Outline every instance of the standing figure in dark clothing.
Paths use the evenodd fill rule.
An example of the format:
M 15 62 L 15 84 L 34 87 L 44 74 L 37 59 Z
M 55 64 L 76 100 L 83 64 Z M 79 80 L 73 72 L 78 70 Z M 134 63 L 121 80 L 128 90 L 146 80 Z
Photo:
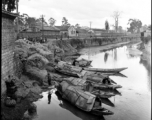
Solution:
M 48 104 L 50 104 L 51 100 L 52 91 L 50 92 L 49 90 L 48 95 Z
M 61 41 L 62 39 L 62 34 L 61 36 Z
M 48 84 L 50 87 L 51 83 L 51 77 L 49 73 L 48 74 Z
M 76 66 L 77 60 L 76 62 L 75 58 L 72 64 L 74 66 Z

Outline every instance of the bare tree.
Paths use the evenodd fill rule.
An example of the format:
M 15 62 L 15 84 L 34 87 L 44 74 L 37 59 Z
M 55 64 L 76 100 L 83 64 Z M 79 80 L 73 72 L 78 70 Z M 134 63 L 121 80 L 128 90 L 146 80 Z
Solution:
M 119 19 L 121 16 L 122 12 L 118 11 L 114 11 L 112 15 L 112 17 L 113 17 L 115 21 L 115 25 L 113 25 L 115 28 L 116 33 L 118 31 Z

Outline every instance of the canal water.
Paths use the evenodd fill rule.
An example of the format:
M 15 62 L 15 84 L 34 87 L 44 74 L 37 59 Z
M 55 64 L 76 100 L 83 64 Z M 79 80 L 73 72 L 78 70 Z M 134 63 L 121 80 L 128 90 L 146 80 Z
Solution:
M 109 98 L 109 100 L 114 106 L 103 103 L 103 107 L 104 107 L 114 112 L 114 115 L 105 116 L 101 117 L 97 117 L 95 116 L 80 110 L 61 98 L 60 94 L 57 93 L 55 89 L 51 91 L 53 95 L 49 96 L 48 91 L 41 93 L 44 97 L 36 102 L 35 103 L 37 106 L 37 116 L 32 120 L 150 120 L 151 118 L 151 65 L 150 61 L 142 59 L 142 56 L 138 54 L 130 54 L 129 50 L 131 46 L 126 46 L 128 45 L 114 49 L 102 52 L 100 51 L 101 47 L 81 49 L 83 50 L 79 51 L 84 54 L 79 58 L 83 58 L 87 59 L 92 60 L 92 64 L 91 64 L 93 68 L 116 68 L 127 67 L 129 68 L 125 70 L 121 72 L 121 73 L 125 75 L 127 77 L 111 76 L 109 77 L 112 79 L 118 84 L 122 86 L 123 87 L 117 90 L 121 93 L 121 96 L 119 95 Z

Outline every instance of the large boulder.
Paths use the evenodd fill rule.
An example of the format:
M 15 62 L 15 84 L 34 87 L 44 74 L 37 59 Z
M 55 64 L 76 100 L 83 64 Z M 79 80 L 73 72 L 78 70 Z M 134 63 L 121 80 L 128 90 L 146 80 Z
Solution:
M 52 52 L 48 50 L 40 49 L 42 48 L 37 48 L 38 53 L 40 54 L 46 58 L 50 61 L 53 61 L 53 56 L 54 56 Z
M 26 88 L 18 88 L 15 94 L 16 96 L 16 97 L 20 98 L 24 98 L 29 94 L 30 90 Z
M 28 55 L 29 56 L 30 56 L 36 53 L 37 53 L 37 49 L 35 47 L 31 46 L 30 49 L 29 47 L 27 51 Z
M 15 55 L 20 56 L 22 58 L 27 58 L 28 56 L 28 50 L 24 48 L 15 47 L 14 51 Z
M 48 74 L 47 70 L 40 70 L 39 68 L 33 67 L 28 67 L 30 66 L 26 67 L 26 71 L 33 79 L 37 80 L 40 84 L 41 85 L 42 85 L 48 82 Z
M 61 48 L 55 45 L 55 43 L 51 44 L 48 44 L 48 49 L 51 50 L 54 56 L 59 56 L 60 57 L 64 55 L 64 50 Z
M 15 46 L 21 47 L 24 46 L 28 46 L 29 44 L 29 46 L 33 44 L 31 41 L 22 39 L 17 40 L 15 42 Z
M 55 81 L 60 83 L 61 82 L 63 81 L 63 76 L 56 73 L 49 72 L 48 76 L 49 74 L 49 79 L 51 79 L 51 81 Z
M 35 85 L 36 81 L 31 80 L 30 82 L 29 80 L 25 81 L 21 80 L 21 82 L 18 82 L 17 87 L 18 85 L 18 88 L 15 94 L 18 98 L 24 98 L 28 96 L 31 91 L 33 94 L 40 94 L 42 92 L 41 88 L 37 85 Z
M 34 54 L 27 58 L 26 66 L 35 67 L 39 68 L 40 69 L 44 69 L 45 67 L 49 62 L 45 57 L 37 53 Z
M 33 44 L 33 43 L 27 40 L 19 39 L 21 40 L 17 40 L 15 43 L 15 52 L 24 52 L 29 56 L 31 56 L 33 54 L 38 53 L 43 56 L 46 57 L 50 62 L 53 58 L 53 53 L 47 48 L 48 47 L 43 45 L 39 43 L 37 43 Z

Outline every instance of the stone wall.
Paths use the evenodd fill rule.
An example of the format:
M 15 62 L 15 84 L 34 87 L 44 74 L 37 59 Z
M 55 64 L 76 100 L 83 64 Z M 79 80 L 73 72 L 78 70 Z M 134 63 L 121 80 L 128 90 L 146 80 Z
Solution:
M 107 38 L 85 38 L 79 39 L 81 38 L 76 38 L 64 40 L 57 40 L 53 41 L 53 45 L 54 44 L 60 48 L 64 50 L 65 53 L 71 54 L 77 52 L 77 50 L 82 48 L 89 47 L 102 46 L 106 45 L 115 44 L 123 42 L 133 42 L 140 41 L 140 37 L 117 37 L 113 38 L 111 37 L 109 38 L 105 37 Z
M 30 37 L 31 38 L 42 37 L 42 36 L 41 32 L 21 32 L 18 34 L 19 38 L 25 38 Z
M 20 38 L 28 38 L 26 37 L 31 38 L 38 38 L 42 37 L 42 32 L 41 31 L 37 32 L 28 32 L 24 31 L 26 32 L 23 31 L 19 33 L 18 36 Z M 56 38 L 56 35 L 59 39 L 59 31 L 43 31 L 43 36 L 47 38 Z
M 14 46 L 14 42 L 16 38 L 16 35 L 14 29 L 14 24 L 13 22 L 16 16 L 17 15 L 4 11 L 2 11 L 2 28 L 1 30 L 2 34 L 1 38 L 2 50 L 1 56 L 2 54 L 1 62 L 1 66 L 2 70 L 1 75 L 1 91 L 2 95 L 6 90 L 5 83 L 5 77 L 6 79 L 9 74 L 14 74 L 14 56 L 13 52 Z
M 109 38 L 105 37 L 107 38 L 94 38 L 80 39 L 73 39 L 67 40 L 70 44 L 72 47 L 77 48 L 91 47 L 100 46 L 106 45 L 115 44 L 123 42 L 138 41 L 140 41 L 140 37 L 134 37 L 136 38 L 132 37 L 131 38 L 129 37 L 130 38 L 126 37 L 113 37 Z

